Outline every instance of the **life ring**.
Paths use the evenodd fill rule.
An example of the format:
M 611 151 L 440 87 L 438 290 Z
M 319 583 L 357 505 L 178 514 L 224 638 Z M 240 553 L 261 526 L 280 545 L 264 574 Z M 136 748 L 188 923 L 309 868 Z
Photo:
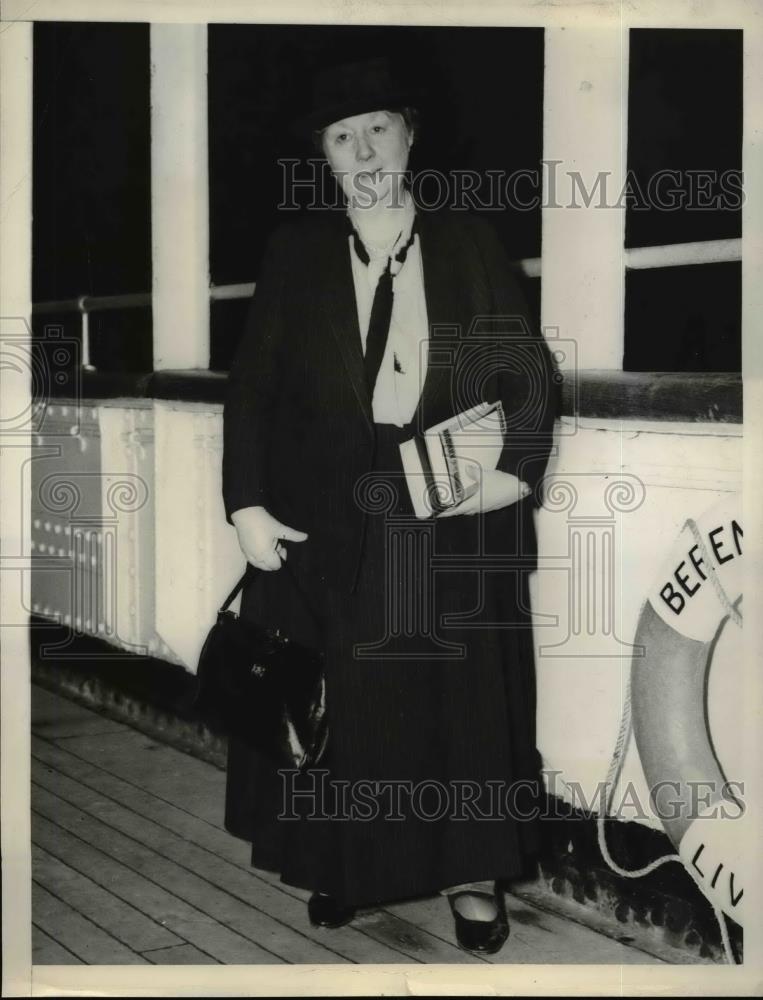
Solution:
M 637 625 L 631 669 L 631 694 L 633 730 L 653 806 L 685 866 L 712 904 L 743 925 L 746 908 L 744 814 L 740 783 L 728 781 L 713 749 L 706 716 L 707 679 L 714 646 L 722 628 L 731 620 L 740 625 L 743 573 L 740 498 L 732 493 L 694 521 L 688 519 L 647 597 Z

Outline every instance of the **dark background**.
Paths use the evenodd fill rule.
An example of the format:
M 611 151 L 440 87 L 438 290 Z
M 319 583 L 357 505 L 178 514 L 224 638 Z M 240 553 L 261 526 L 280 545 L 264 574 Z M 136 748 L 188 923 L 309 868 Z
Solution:
M 151 254 L 149 54 L 149 26 L 142 24 L 36 22 L 34 26 L 33 123 L 33 256 L 32 293 L 34 302 L 130 292 L 146 292 L 151 290 Z M 151 308 L 94 313 L 90 319 L 91 357 L 97 368 L 147 371 L 152 365 L 152 327 Z M 79 338 L 80 321 L 78 314 L 63 313 L 35 320 L 34 329 L 38 334 L 44 324 L 58 324 L 66 337 Z
M 632 29 L 630 33 L 628 148 L 628 165 L 642 190 L 659 170 L 742 171 L 742 30 Z M 719 371 L 741 371 L 741 262 L 626 271 L 624 370 Z M 626 214 L 626 248 L 741 237 L 742 206 L 735 208 L 666 211 L 629 207 Z M 722 195 L 720 185 L 712 185 L 711 194 Z
M 313 155 L 289 135 L 287 124 L 308 103 L 313 70 L 329 63 L 392 51 L 425 93 L 419 104 L 422 127 L 410 162 L 411 170 L 539 170 L 542 153 L 543 29 L 209 25 L 210 268 L 213 285 L 256 280 L 265 241 L 277 218 L 282 182 L 278 158 Z M 149 26 L 144 24 L 35 23 L 34 109 L 33 300 L 151 290 L 150 211 Z M 639 29 L 631 32 L 628 166 L 643 182 L 657 169 L 739 169 L 741 165 L 741 32 Z M 626 274 L 626 370 L 733 371 L 740 366 L 740 267 L 729 264 L 632 272 Z M 119 310 L 91 315 L 91 356 L 98 369 L 148 371 L 151 365 L 151 310 Z M 741 211 L 659 212 L 629 209 L 626 220 L 627 247 L 739 236 Z M 483 212 L 496 227 L 511 259 L 540 256 L 541 213 L 503 209 Z M 212 303 L 211 368 L 226 370 L 242 328 L 246 302 Z M 76 336 L 80 318 L 63 314 L 44 318 Z M 537 319 L 540 280 L 524 279 L 525 290 Z
M 425 95 L 420 103 L 421 131 L 411 153 L 410 170 L 435 169 L 446 172 L 456 169 L 541 169 L 542 125 L 543 30 L 532 29 L 369 28 L 313 26 L 210 25 L 209 33 L 209 95 L 211 224 L 210 253 L 212 279 L 215 284 L 253 280 L 266 235 L 278 220 L 282 186 L 278 158 L 316 155 L 312 148 L 290 137 L 288 125 L 309 105 L 313 74 L 324 66 L 390 52 Z M 490 213 L 512 258 L 540 255 L 540 210 Z
M 742 171 L 742 30 L 632 29 L 630 33 L 628 130 L 628 166 L 643 189 L 650 176 L 662 170 Z M 633 247 L 741 237 L 741 205 L 735 209 L 693 211 L 685 208 L 672 211 L 629 207 L 626 216 L 626 247 Z M 721 191 L 717 184 L 710 191 L 717 196 Z
M 278 221 L 283 185 L 278 159 L 317 155 L 313 149 L 290 137 L 288 125 L 309 106 L 313 75 L 321 67 L 390 52 L 424 96 L 419 102 L 420 134 L 411 152 L 410 171 L 433 170 L 540 169 L 542 145 L 543 30 L 535 29 L 367 28 L 324 26 L 268 26 L 214 25 L 209 28 L 210 166 L 210 269 L 215 285 L 255 279 L 267 234 Z M 511 258 L 540 256 L 540 207 L 530 211 L 488 211 Z M 212 304 L 212 368 L 226 368 L 244 319 L 245 302 L 225 302 Z M 526 281 L 524 289 L 538 318 L 539 281 Z M 425 197 L 437 197 L 426 186 Z

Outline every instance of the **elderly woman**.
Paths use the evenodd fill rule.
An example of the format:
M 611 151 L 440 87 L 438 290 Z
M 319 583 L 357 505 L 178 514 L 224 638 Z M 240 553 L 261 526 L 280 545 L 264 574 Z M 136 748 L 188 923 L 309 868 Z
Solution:
M 345 197 L 341 210 L 317 211 L 275 231 L 266 253 L 242 342 L 232 367 L 224 418 L 223 488 L 226 511 L 247 561 L 261 570 L 243 593 L 241 613 L 325 651 L 329 740 L 326 758 L 294 779 L 235 741 L 229 741 L 226 829 L 252 842 L 252 864 L 312 892 L 307 909 L 312 923 L 335 928 L 352 920 L 357 908 L 438 892 L 446 893 L 462 948 L 497 951 L 509 935 L 502 885 L 526 872 L 538 838 L 533 813 L 539 769 L 535 741 L 535 685 L 527 582 L 537 555 L 533 516 L 552 440 L 552 362 L 542 337 L 535 332 L 501 246 L 488 224 L 462 212 L 420 212 L 404 183 L 409 153 L 416 136 L 409 95 L 395 85 L 387 60 L 376 59 L 326 72 L 317 81 L 313 111 L 302 123 L 315 137 Z M 508 429 L 496 468 L 472 464 L 466 498 L 431 518 L 417 519 L 402 468 L 399 444 L 480 402 L 502 401 Z

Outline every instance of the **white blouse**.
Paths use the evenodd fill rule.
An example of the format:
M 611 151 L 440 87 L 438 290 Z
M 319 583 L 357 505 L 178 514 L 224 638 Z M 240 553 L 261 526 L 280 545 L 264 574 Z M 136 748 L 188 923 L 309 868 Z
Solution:
M 393 260 L 393 305 L 388 340 L 375 385 L 372 406 L 374 422 L 402 426 L 411 421 L 417 407 L 426 374 L 428 350 L 428 320 L 424 290 L 424 280 L 419 238 L 417 233 L 402 266 Z M 370 260 L 367 266 L 356 255 L 351 234 L 348 238 L 362 346 L 364 355 L 375 288 L 389 258 L 409 240 L 411 219 L 390 252 L 380 256 L 367 246 Z

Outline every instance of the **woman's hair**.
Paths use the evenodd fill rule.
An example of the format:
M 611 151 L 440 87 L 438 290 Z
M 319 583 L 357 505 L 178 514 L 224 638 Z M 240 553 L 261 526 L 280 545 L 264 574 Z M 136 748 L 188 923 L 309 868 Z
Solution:
M 391 114 L 398 114 L 402 117 L 408 131 L 416 140 L 419 130 L 419 116 L 417 108 L 407 106 L 405 107 L 384 109 Z M 312 140 L 315 150 L 323 156 L 323 135 L 325 128 L 322 129 L 317 129 L 312 132 Z

